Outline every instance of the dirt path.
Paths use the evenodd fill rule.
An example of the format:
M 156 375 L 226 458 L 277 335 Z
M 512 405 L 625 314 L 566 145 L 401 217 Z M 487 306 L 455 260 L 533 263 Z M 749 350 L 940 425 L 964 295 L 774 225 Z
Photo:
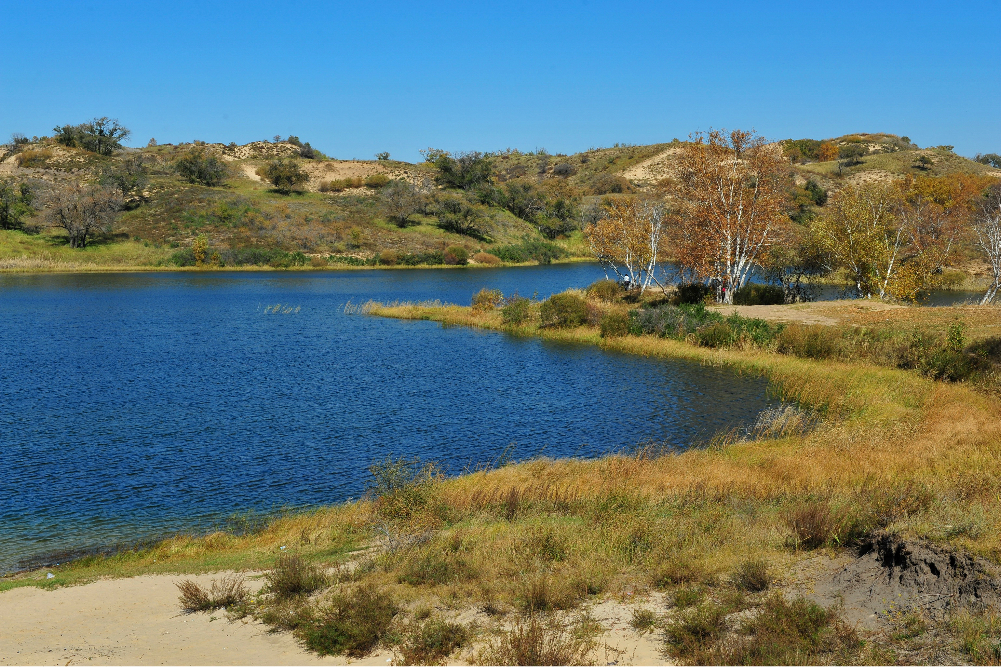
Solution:
M 862 313 L 900 309 L 904 306 L 873 301 L 825 301 L 783 305 L 760 305 L 750 306 L 716 305 L 708 307 L 725 315 L 736 313 L 740 316 L 782 322 L 796 322 L 804 324 L 836 325 Z

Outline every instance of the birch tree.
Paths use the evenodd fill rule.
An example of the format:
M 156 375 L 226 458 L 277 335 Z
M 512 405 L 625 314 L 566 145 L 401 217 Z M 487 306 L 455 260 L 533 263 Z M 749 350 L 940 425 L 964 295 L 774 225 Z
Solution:
M 663 287 L 656 277 L 656 270 L 666 242 L 665 223 L 669 216 L 663 203 L 632 199 L 610 198 L 603 203 L 601 215 L 583 231 L 592 253 L 602 265 L 606 272 L 611 271 L 621 280 L 627 278 L 630 285 L 639 287 L 642 294 L 654 283 Z
M 986 291 L 980 305 L 986 305 L 993 302 L 1001 290 L 1001 186 L 993 186 L 984 198 L 980 211 L 975 215 L 973 227 L 977 240 L 977 244 L 984 253 L 993 273 L 993 278 Z
M 684 207 L 678 242 L 678 260 L 682 269 L 717 285 L 717 299 L 731 304 L 734 292 L 745 284 L 775 238 L 778 227 L 785 218 L 788 167 L 778 148 L 766 144 L 764 139 L 751 132 L 712 130 L 705 134 L 696 134 L 681 150 L 678 165 L 679 180 L 673 191 Z

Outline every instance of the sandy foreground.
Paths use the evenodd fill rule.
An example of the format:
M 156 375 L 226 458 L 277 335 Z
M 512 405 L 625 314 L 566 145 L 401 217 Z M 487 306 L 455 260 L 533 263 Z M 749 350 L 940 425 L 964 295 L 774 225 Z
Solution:
M 0 593 L 0 664 L 217 665 L 287 665 L 330 664 L 387 665 L 395 659 L 391 651 L 381 650 L 363 659 L 349 660 L 343 657 L 321 657 L 303 650 L 288 633 L 269 633 L 264 625 L 250 620 L 228 621 L 225 612 L 186 614 L 179 609 L 176 583 L 189 578 L 205 586 L 226 573 L 211 575 L 183 576 L 154 575 L 104 581 L 47 591 L 27 586 Z M 661 642 L 655 633 L 640 635 L 628 626 L 634 606 L 607 602 L 593 606 L 592 615 L 608 630 L 600 641 L 607 646 L 596 653 L 597 661 L 621 664 L 662 664 Z M 248 579 L 250 589 L 261 584 Z

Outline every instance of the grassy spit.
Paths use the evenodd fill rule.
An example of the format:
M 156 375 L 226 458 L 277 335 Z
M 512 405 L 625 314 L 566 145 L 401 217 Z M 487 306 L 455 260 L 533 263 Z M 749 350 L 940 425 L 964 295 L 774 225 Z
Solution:
M 587 305 L 586 324 L 564 328 L 540 326 L 541 304 L 529 303 L 520 324 L 505 323 L 505 312 L 488 294 L 476 307 L 368 304 L 369 314 L 479 327 L 638 354 L 686 359 L 766 375 L 784 397 L 821 418 L 813 428 L 777 427 L 758 439 L 723 437 L 705 448 L 679 453 L 650 452 L 588 460 L 535 460 L 446 479 L 432 465 L 391 459 L 373 467 L 375 487 L 369 499 L 278 519 L 256 532 L 177 538 L 112 556 L 87 558 L 56 568 L 53 580 L 38 571 L 0 580 L 0 590 L 23 585 L 60 586 L 112 575 L 269 569 L 261 593 L 243 596 L 228 579 L 215 591 L 185 590 L 191 609 L 227 605 L 233 615 L 251 615 L 298 636 L 311 651 L 358 656 L 381 644 L 393 646 L 401 663 L 433 663 L 458 654 L 472 661 L 505 664 L 562 664 L 595 661 L 595 621 L 580 611 L 599 598 L 630 600 L 659 590 L 671 604 L 668 613 L 635 612 L 636 631 L 662 628 L 666 656 L 688 663 L 894 662 L 930 632 L 924 619 L 907 617 L 893 636 L 864 637 L 841 619 L 838 611 L 769 592 L 789 580 L 794 565 L 819 554 L 833 555 L 882 530 L 939 543 L 1001 562 L 1001 457 L 1001 404 L 986 384 L 939 382 L 916 370 L 883 367 L 873 362 L 841 361 L 836 347 L 821 361 L 776 352 L 782 335 L 728 338 L 728 346 L 707 347 L 706 340 L 719 340 L 718 321 L 712 339 L 689 333 L 683 341 L 656 335 L 610 335 L 609 315 L 621 319 L 637 305 L 577 294 Z M 1001 624 L 990 612 L 955 618 L 941 629 L 970 660 L 998 660 L 993 633 Z M 998 311 L 969 311 L 970 331 L 989 332 Z M 930 327 L 955 328 L 945 309 L 936 309 Z M 864 338 L 874 362 L 896 358 Z M 900 333 L 913 309 L 887 325 Z M 470 609 L 480 610 L 476 622 L 459 618 Z

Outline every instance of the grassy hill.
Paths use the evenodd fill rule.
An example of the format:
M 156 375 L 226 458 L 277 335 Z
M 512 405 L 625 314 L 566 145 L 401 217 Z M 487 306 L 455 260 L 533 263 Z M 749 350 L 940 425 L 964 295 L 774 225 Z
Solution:
M 415 212 L 402 227 L 389 221 L 382 188 L 386 182 L 399 181 L 427 187 L 436 170 L 430 163 L 413 164 L 386 159 L 367 161 L 330 159 L 313 150 L 311 159 L 303 159 L 303 145 L 291 136 L 291 141 L 255 142 L 243 146 L 199 143 L 127 149 L 108 156 L 62 145 L 47 137 L 21 146 L 19 152 L 0 161 L 0 178 L 30 184 L 36 193 L 36 214 L 25 219 L 24 231 L 0 230 L 0 269 L 23 270 L 180 266 L 192 263 L 191 247 L 203 235 L 208 245 L 207 255 L 226 265 L 314 266 L 377 263 L 379 258 L 407 257 L 403 263 L 435 263 L 447 247 L 462 246 L 470 256 L 482 251 L 513 261 L 520 259 L 587 256 L 583 235 L 570 224 L 556 234 L 546 233 L 535 214 L 518 217 L 502 200 L 506 186 L 521 182 L 536 195 L 545 197 L 555 183 L 569 192 L 576 208 L 573 223 L 579 226 L 580 212 L 606 194 L 642 193 L 673 173 L 673 158 L 682 142 L 637 146 L 619 145 L 567 155 L 509 150 L 485 155 L 489 161 L 493 195 L 463 193 L 465 209 L 478 217 L 478 234 L 468 235 L 445 230 L 434 210 Z M 811 180 L 830 191 L 850 179 L 952 174 L 957 172 L 1001 175 L 1001 171 L 954 154 L 949 147 L 920 149 L 905 138 L 884 134 L 856 134 L 825 141 L 837 149 L 851 143 L 862 147 L 862 155 L 854 162 L 815 159 L 820 140 L 781 141 L 798 184 Z M 140 196 L 129 199 L 109 233 L 101 234 L 84 249 L 69 249 L 64 231 L 50 225 L 43 205 L 52 192 L 73 183 L 95 183 L 124 161 L 141 155 L 149 175 Z M 211 187 L 186 181 L 175 172 L 176 160 L 194 150 L 219 158 L 228 171 L 221 185 Z M 257 174 L 259 169 L 275 158 L 297 158 L 308 176 L 300 191 L 282 195 Z

